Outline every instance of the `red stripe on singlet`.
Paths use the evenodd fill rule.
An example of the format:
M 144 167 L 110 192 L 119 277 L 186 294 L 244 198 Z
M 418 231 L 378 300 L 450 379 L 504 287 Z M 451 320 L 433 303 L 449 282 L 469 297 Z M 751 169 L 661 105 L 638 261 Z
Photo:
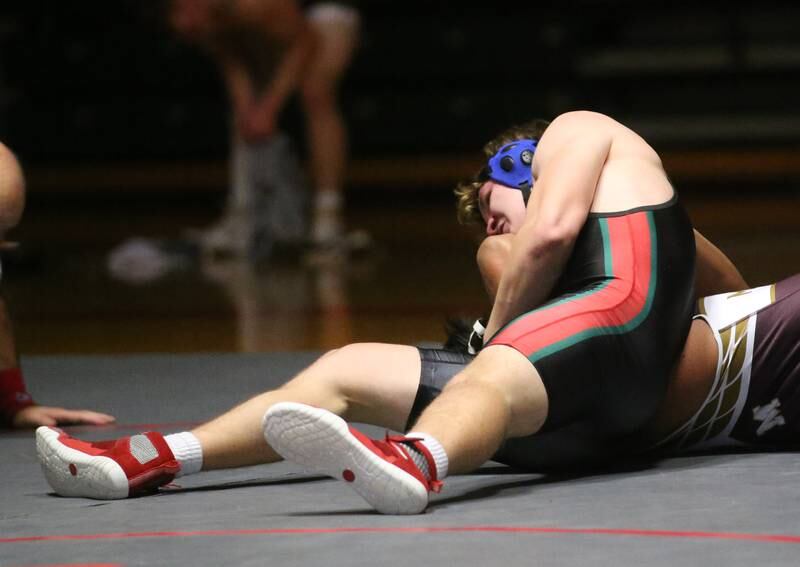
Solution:
M 652 238 L 649 212 L 645 211 L 628 215 L 603 219 L 607 227 L 605 253 L 611 255 L 611 271 L 609 281 L 594 290 L 561 300 L 521 316 L 497 335 L 490 343 L 511 345 L 529 357 L 544 349 L 563 343 L 568 346 L 589 336 L 595 336 L 594 329 L 602 334 L 605 329 L 611 331 L 630 322 L 646 307 L 652 274 Z

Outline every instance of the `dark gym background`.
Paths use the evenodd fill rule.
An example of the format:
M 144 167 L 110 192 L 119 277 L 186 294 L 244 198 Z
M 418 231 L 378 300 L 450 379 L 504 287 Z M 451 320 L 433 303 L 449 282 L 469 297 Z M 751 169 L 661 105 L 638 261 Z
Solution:
M 110 279 L 105 264 L 108 251 L 130 236 L 177 238 L 188 228 L 204 227 L 218 215 L 225 195 L 229 112 L 224 88 L 210 58 L 178 38 L 165 26 L 163 2 L 5 2 L 0 9 L 0 137 L 19 154 L 29 179 L 29 207 L 16 236 L 24 245 L 17 257 L 7 259 L 6 285 L 23 353 L 273 350 L 328 348 L 350 340 L 439 341 L 445 316 L 484 310 L 483 291 L 470 261 L 475 244 L 454 221 L 451 186 L 478 166 L 481 144 L 511 122 L 583 108 L 605 112 L 642 133 L 663 154 L 665 165 L 700 230 L 718 243 L 737 263 L 752 285 L 774 280 L 798 271 L 798 227 L 800 44 L 796 31 L 800 8 L 790 2 L 636 2 L 604 0 L 548 4 L 366 1 L 363 7 L 363 40 L 342 92 L 352 145 L 346 207 L 349 225 L 370 230 L 378 245 L 367 258 L 322 270 L 297 262 L 243 265 L 190 266 L 148 284 L 132 285 Z M 281 119 L 303 157 L 302 116 L 294 104 Z M 319 299 L 333 285 L 335 301 Z
M 445 317 L 483 313 L 487 302 L 472 260 L 477 240 L 455 221 L 452 187 L 479 166 L 482 143 L 513 122 L 584 108 L 607 113 L 640 132 L 658 151 L 697 228 L 729 254 L 752 286 L 771 282 L 800 271 L 800 6 L 795 2 L 653 2 L 610 0 L 469 3 L 373 0 L 362 2 L 363 42 L 342 90 L 352 145 L 346 208 L 348 224 L 373 234 L 374 249 L 346 260 L 317 263 L 300 256 L 254 261 L 188 259 L 181 241 L 187 230 L 206 227 L 219 216 L 226 194 L 229 110 L 224 89 L 211 59 L 174 36 L 164 23 L 164 2 L 152 0 L 75 1 L 9 0 L 0 3 L 0 138 L 18 153 L 27 174 L 29 202 L 23 224 L 11 234 L 22 248 L 3 257 L 3 290 L 13 314 L 21 360 L 32 395 L 48 404 L 98 409 L 118 416 L 114 427 L 70 427 L 71 434 L 89 439 L 125 436 L 146 429 L 182 431 L 286 380 L 326 349 L 356 341 L 441 342 Z M 0 565 L 496 565 L 786 565 L 797 564 L 797 454 L 693 455 L 582 476 L 536 475 L 490 464 L 471 475 L 451 477 L 423 517 L 379 516 L 338 483 L 305 474 L 289 463 L 188 476 L 156 497 L 103 502 L 55 497 L 41 475 L 30 430 L 0 434 Z M 110 275 L 109 253 L 134 236 L 167 242 L 182 259 L 162 276 L 123 281 Z M 304 157 L 302 114 L 294 103 L 281 120 Z

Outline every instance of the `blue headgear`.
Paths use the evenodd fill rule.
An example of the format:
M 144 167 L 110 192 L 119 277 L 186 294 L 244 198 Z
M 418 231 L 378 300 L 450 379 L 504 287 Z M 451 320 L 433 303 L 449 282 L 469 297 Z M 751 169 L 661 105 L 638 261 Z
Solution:
M 538 140 L 528 139 L 521 139 L 510 143 L 499 149 L 494 155 L 490 157 L 483 173 L 489 179 L 508 187 L 521 190 L 526 205 L 533 185 L 531 166 Z

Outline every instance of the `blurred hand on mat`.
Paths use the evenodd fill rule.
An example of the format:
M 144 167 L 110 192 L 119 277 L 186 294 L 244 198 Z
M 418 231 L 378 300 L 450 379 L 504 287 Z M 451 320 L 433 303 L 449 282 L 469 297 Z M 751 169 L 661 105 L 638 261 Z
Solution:
M 34 405 L 21 410 L 14 416 L 12 424 L 14 428 L 24 428 L 41 426 L 70 425 L 107 425 L 116 421 L 114 416 L 87 410 L 72 410 L 63 408 Z

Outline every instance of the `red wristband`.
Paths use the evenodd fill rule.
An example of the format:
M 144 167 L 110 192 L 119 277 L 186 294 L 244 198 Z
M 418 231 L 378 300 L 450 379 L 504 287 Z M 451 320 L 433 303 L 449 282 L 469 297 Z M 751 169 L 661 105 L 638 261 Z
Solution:
M 21 410 L 34 404 L 32 399 L 25 386 L 21 371 L 19 367 L 14 367 L 0 370 L 0 421 L 6 424 L 10 424 L 16 414 Z

